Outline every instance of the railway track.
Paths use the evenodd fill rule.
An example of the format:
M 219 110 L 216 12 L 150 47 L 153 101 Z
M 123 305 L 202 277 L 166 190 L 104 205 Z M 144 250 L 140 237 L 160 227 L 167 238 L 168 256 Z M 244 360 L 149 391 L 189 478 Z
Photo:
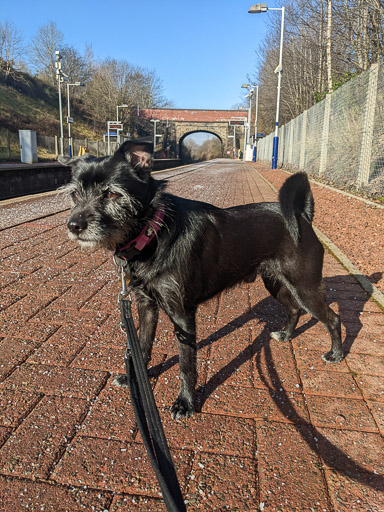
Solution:
M 0 202 L 0 232 L 19 226 L 26 223 L 43 219 L 70 210 L 69 201 L 57 191 L 49 192 L 26 196 L 5 200 Z M 198 171 L 202 171 L 214 165 L 217 165 L 217 161 L 209 161 L 166 170 L 156 171 L 152 173 L 154 178 L 172 180 L 177 180 L 185 178 L 187 174 Z M 24 210 L 20 207 L 24 205 Z

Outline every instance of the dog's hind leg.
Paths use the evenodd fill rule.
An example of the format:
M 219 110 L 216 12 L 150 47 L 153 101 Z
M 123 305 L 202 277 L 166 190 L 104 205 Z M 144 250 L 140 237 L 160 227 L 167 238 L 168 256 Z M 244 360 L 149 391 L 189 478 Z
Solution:
M 341 323 L 339 315 L 332 310 L 327 303 L 324 283 L 322 282 L 316 286 L 305 286 L 305 283 L 302 283 L 296 288 L 298 299 L 304 308 L 313 316 L 325 325 L 331 336 L 331 350 L 322 356 L 322 359 L 327 362 L 340 362 L 343 358 L 343 351 L 341 339 Z
M 196 339 L 195 310 L 182 314 L 170 315 L 178 342 L 180 364 L 181 384 L 178 396 L 171 409 L 172 418 L 176 420 L 192 416 L 195 412 L 194 401 L 195 388 L 197 379 L 197 350 Z
M 290 341 L 299 319 L 300 315 L 300 308 L 296 301 L 286 286 L 279 281 L 268 277 L 263 277 L 264 284 L 269 293 L 288 309 L 288 321 L 286 326 L 283 330 L 272 332 L 271 337 L 278 341 Z
M 139 340 L 142 351 L 144 362 L 147 366 L 149 364 L 151 357 L 152 349 L 157 327 L 159 310 L 155 301 L 145 296 L 137 295 L 137 303 L 139 319 Z M 115 377 L 113 381 L 113 384 L 119 387 L 128 387 L 127 377 L 126 373 Z

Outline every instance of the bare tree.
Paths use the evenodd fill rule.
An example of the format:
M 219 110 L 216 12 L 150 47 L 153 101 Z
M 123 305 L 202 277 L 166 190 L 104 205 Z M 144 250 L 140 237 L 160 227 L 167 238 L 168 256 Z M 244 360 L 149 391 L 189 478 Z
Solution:
M 384 13 L 384 2 L 381 0 L 343 0 L 338 11 L 346 28 L 346 32 L 348 35 L 349 49 L 348 56 L 358 70 L 366 70 L 372 62 L 376 62 L 380 55 L 383 55 L 383 35 Z
M 284 36 L 283 72 L 282 83 L 280 117 L 282 125 L 305 110 L 324 97 L 326 93 L 335 89 L 356 74 L 366 69 L 384 54 L 384 0 L 285 0 L 286 12 L 286 28 Z M 260 122 L 263 131 L 272 131 L 274 126 L 275 83 L 277 82 L 274 70 L 278 62 L 279 30 L 280 21 L 278 16 L 271 14 L 267 19 L 271 29 L 266 38 L 257 51 L 258 65 L 251 77 L 251 82 L 259 84 L 261 93 L 259 106 Z
M 116 116 L 116 106 L 123 104 L 129 105 L 127 109 L 122 110 L 121 115 L 121 119 L 128 118 L 132 109 L 137 108 L 138 105 L 143 108 L 158 107 L 163 107 L 167 104 L 163 94 L 161 81 L 157 76 L 155 72 L 146 70 L 140 67 L 134 66 L 125 61 L 119 61 L 115 59 L 106 59 L 98 64 L 94 70 L 93 74 L 87 89 L 86 103 L 89 111 L 98 122 L 104 122 L 109 119 L 114 119 Z
M 5 78 L 12 74 L 14 70 L 18 70 L 21 66 L 21 60 L 24 50 L 23 38 L 13 23 L 7 21 L 4 24 L 0 23 L 0 69 L 4 72 Z
M 60 52 L 62 60 L 62 66 L 64 71 L 68 77 L 70 81 L 75 81 L 86 82 L 90 79 L 91 75 L 91 68 L 89 63 L 86 58 L 79 53 L 74 47 L 70 46 L 63 46 Z
M 60 50 L 63 45 L 64 39 L 64 35 L 57 27 L 55 22 L 51 21 L 44 26 L 40 27 L 36 35 L 32 40 L 30 48 L 30 62 L 32 67 L 40 78 L 42 78 L 53 86 L 56 84 L 55 63 L 55 51 Z

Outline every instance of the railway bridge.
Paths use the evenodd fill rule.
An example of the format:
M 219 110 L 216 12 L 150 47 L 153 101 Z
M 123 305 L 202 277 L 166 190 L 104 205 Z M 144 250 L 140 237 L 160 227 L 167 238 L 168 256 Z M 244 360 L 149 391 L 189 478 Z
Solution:
M 138 109 L 132 113 L 139 118 L 148 121 L 156 121 L 156 135 L 158 136 L 156 140 L 156 151 L 164 151 L 165 155 L 173 154 L 177 157 L 181 157 L 181 147 L 185 138 L 189 135 L 199 132 L 206 132 L 217 136 L 221 140 L 222 156 L 227 156 L 228 152 L 232 155 L 234 129 L 228 124 L 232 120 L 246 117 L 246 112 L 243 110 L 213 110 L 191 109 Z M 244 128 L 241 125 L 237 135 L 243 135 Z

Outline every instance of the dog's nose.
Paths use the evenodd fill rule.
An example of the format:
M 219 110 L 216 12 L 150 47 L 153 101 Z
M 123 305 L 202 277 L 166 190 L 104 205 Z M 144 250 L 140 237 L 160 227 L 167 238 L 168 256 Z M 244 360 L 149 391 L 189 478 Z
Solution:
M 77 235 L 84 231 L 87 227 L 87 222 L 84 217 L 85 216 L 79 215 L 70 218 L 67 224 L 68 230 Z

